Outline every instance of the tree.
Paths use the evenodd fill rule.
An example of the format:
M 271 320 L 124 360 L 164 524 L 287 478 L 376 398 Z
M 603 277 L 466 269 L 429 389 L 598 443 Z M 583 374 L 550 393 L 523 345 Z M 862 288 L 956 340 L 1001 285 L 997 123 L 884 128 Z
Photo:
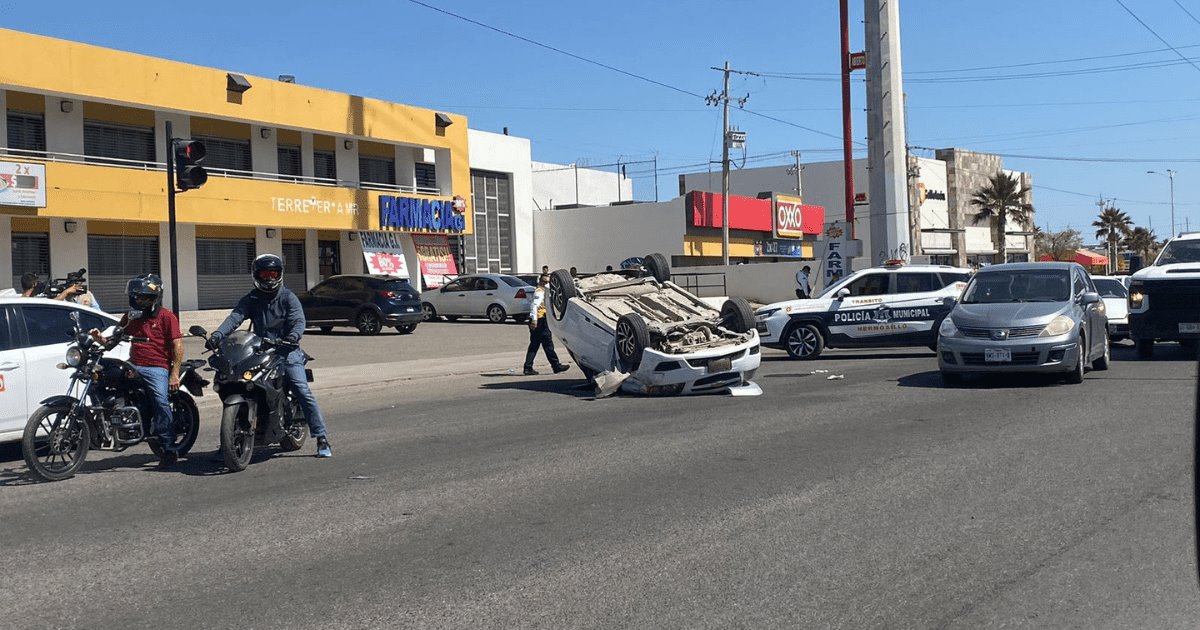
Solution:
M 1097 220 L 1091 224 L 1097 228 L 1095 236 L 1107 242 L 1108 246 L 1109 264 L 1110 271 L 1116 268 L 1115 262 L 1117 243 L 1131 234 L 1132 221 L 1128 215 L 1112 205 L 1102 210 Z
M 1029 189 L 1022 187 L 1016 179 L 999 170 L 995 175 L 989 177 L 988 183 L 975 192 L 970 201 L 970 205 L 980 208 L 973 217 L 974 224 L 990 222 L 993 235 L 993 242 L 997 243 L 1000 262 L 1007 262 L 1006 232 L 1009 219 L 1013 219 L 1024 228 L 1029 227 L 1033 209 L 1032 205 L 1024 201 L 1029 193 Z
M 1055 260 L 1061 260 L 1068 261 L 1073 260 L 1078 249 L 1082 247 L 1082 234 L 1077 230 L 1068 228 L 1060 231 L 1049 231 L 1035 230 L 1035 237 L 1036 247 L 1039 252 L 1050 255 Z
M 1134 227 L 1123 242 L 1123 246 L 1127 249 L 1140 255 L 1145 264 L 1150 264 L 1160 246 L 1153 229 L 1142 227 Z

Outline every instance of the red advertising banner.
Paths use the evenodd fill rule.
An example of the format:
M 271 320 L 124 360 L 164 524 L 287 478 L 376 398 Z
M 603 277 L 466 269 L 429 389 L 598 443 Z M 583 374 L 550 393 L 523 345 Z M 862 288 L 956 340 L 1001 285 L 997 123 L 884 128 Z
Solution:
M 730 195 L 728 212 L 730 228 L 735 229 L 765 232 L 773 232 L 772 216 L 772 199 L 760 199 Z M 687 204 L 692 226 L 722 228 L 721 194 L 696 191 L 687 193 Z
M 445 276 L 454 276 L 458 275 L 456 264 L 451 254 L 447 235 L 429 234 L 411 234 L 418 256 L 422 278 L 427 289 L 437 288 L 443 285 L 445 281 Z

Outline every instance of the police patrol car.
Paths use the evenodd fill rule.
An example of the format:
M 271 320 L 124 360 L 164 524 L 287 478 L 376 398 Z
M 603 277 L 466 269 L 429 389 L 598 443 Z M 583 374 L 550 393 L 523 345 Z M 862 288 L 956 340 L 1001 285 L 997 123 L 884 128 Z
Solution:
M 891 261 L 883 266 L 858 271 L 829 286 L 815 298 L 794 300 L 767 305 L 755 311 L 756 325 L 763 346 L 784 349 L 793 359 L 814 359 L 826 348 L 921 346 L 936 347 L 936 336 L 941 320 L 950 312 L 970 276 L 971 270 L 941 265 L 909 265 Z

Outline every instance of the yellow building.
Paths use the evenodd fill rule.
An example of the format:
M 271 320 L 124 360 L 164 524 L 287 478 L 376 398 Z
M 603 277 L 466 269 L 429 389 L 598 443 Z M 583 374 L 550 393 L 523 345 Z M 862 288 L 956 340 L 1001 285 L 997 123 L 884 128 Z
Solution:
M 7 114 L 7 125 L 0 127 L 0 244 L 0 278 L 16 278 L 29 271 L 56 278 L 87 267 L 89 283 L 106 310 L 124 309 L 123 284 L 133 275 L 155 271 L 169 281 L 166 123 L 171 122 L 174 137 L 200 139 L 207 146 L 208 183 L 177 196 L 177 240 L 180 310 L 228 307 L 249 289 L 249 264 L 256 254 L 275 253 L 286 257 L 288 286 L 302 290 L 330 274 L 362 271 L 363 250 L 358 231 L 393 231 L 412 275 L 418 276 L 420 262 L 410 234 L 454 235 L 472 233 L 471 188 L 466 117 L 294 84 L 286 78 L 266 79 L 2 29 L 0 47 L 11 62 L 0 65 L 0 106 Z M 438 228 L 414 227 L 400 208 L 420 207 L 422 200 L 460 216 L 460 221 L 437 221 Z

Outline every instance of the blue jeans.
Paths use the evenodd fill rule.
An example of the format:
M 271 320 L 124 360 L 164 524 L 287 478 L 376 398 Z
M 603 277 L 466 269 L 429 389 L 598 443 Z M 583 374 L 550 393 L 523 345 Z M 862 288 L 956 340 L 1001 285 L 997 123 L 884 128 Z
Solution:
M 162 448 L 166 451 L 174 451 L 175 434 L 173 413 L 169 399 L 169 372 L 166 368 L 142 366 L 135 366 L 135 368 L 146 382 L 148 390 L 151 394 L 154 407 L 153 430 L 158 437 Z
M 326 435 L 326 430 L 321 412 L 314 396 L 307 382 L 302 351 L 296 349 L 287 358 L 283 367 L 283 372 L 292 392 L 300 404 L 304 411 L 310 430 L 311 437 L 315 438 Z

